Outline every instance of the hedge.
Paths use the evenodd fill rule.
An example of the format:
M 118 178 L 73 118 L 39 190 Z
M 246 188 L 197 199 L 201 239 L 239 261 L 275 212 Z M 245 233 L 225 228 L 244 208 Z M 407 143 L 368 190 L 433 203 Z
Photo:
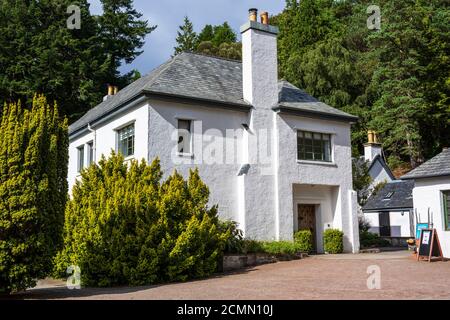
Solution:
M 313 236 L 311 231 L 309 230 L 301 230 L 294 233 L 294 240 L 302 252 L 311 253 L 313 249 Z
M 343 251 L 343 232 L 337 229 L 329 229 L 324 231 L 323 235 L 324 247 L 324 251 L 327 253 L 333 254 L 342 253 Z

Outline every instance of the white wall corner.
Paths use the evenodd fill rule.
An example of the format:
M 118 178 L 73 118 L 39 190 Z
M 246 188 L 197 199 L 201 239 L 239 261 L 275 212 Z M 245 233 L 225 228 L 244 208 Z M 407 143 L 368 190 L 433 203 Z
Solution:
M 348 195 L 349 213 L 348 211 L 350 232 L 349 237 L 351 242 L 352 248 L 352 253 L 358 253 L 360 249 L 359 235 L 358 212 L 357 193 L 353 190 L 348 190 Z

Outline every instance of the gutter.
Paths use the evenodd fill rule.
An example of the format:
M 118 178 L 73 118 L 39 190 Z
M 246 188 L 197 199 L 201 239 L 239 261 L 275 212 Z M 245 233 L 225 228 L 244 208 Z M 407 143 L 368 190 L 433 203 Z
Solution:
M 352 124 L 356 123 L 359 119 L 358 117 L 349 115 L 349 116 L 327 113 L 318 111 L 304 110 L 296 108 L 281 106 L 283 105 L 279 105 L 272 108 L 275 112 L 286 114 L 308 117 L 313 118 L 319 118 L 323 119 L 341 121 L 348 122 Z

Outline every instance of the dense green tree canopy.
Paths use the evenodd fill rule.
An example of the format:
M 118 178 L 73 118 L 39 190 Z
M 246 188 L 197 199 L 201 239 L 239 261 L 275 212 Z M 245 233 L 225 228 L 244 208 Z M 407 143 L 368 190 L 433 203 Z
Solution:
M 49 100 L 58 100 L 61 114 L 68 116 L 69 121 L 74 121 L 90 108 L 102 101 L 107 83 L 125 86 L 130 80 L 131 75 L 120 76 L 118 69 L 123 62 L 128 63 L 140 54 L 144 36 L 152 31 L 154 27 L 149 27 L 147 22 L 140 20 L 141 15 L 133 9 L 131 0 L 102 0 L 104 14 L 99 17 L 90 15 L 88 0 L 0 0 L 0 106 L 6 101 L 16 101 L 20 99 L 30 106 L 35 92 L 45 93 Z M 81 11 L 81 29 L 67 29 L 67 21 L 70 16 L 66 10 L 71 5 L 77 5 Z
M 449 2 L 442 0 L 407 0 L 403 1 L 387 0 L 378 1 L 381 11 L 381 30 L 369 30 L 367 26 L 367 7 L 373 3 L 366 0 L 345 0 L 341 1 L 321 0 L 287 0 L 285 11 L 271 19 L 271 23 L 279 26 L 279 72 L 281 76 L 330 105 L 359 116 L 361 120 L 353 126 L 353 152 L 355 156 L 360 154 L 368 129 L 376 130 L 381 138 L 390 163 L 394 168 L 407 162 L 410 167 L 414 167 L 439 152 L 442 147 L 450 145 L 449 60 L 450 15 Z

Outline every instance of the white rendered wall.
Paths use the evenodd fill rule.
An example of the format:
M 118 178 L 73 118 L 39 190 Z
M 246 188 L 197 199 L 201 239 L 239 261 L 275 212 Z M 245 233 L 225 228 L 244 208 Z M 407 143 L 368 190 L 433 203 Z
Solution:
M 412 237 L 415 235 L 411 234 L 411 228 L 410 215 L 409 211 L 406 211 L 402 212 L 390 212 L 389 214 L 390 218 L 391 236 L 394 237 Z
M 284 239 L 292 239 L 293 230 L 295 230 L 293 213 L 293 185 L 300 184 L 319 185 L 323 186 L 334 187 L 333 200 L 335 207 L 333 219 L 333 227 L 344 231 L 344 250 L 348 252 L 359 252 L 359 242 L 357 220 L 357 209 L 350 200 L 355 198 L 352 194 L 352 177 L 351 154 L 350 124 L 344 122 L 321 120 L 295 116 L 277 115 L 278 138 L 280 149 L 278 153 L 278 181 L 280 237 Z M 305 161 L 297 161 L 297 130 L 303 130 L 315 132 L 328 133 L 332 135 L 332 163 Z
M 408 211 L 391 211 L 389 213 L 391 232 L 392 237 L 411 237 L 415 236 L 411 233 L 411 213 Z M 380 229 L 379 220 L 379 212 L 365 212 L 364 217 L 366 221 L 370 223 L 370 227 L 369 232 L 379 234 Z
M 364 156 L 365 160 L 370 162 L 371 161 L 378 155 L 381 155 L 382 149 L 381 145 L 375 144 L 367 144 L 365 145 L 364 146 Z
M 413 199 L 414 207 L 421 216 L 421 222 L 426 222 L 428 209 L 429 208 L 433 218 L 434 227 L 437 231 L 442 249 L 444 257 L 450 258 L 450 231 L 445 231 L 445 222 L 442 196 L 441 191 L 450 190 L 450 177 L 440 177 L 415 180 L 415 187 L 413 190 Z
M 109 156 L 112 150 L 117 151 L 117 140 L 116 130 L 128 124 L 135 123 L 135 155 L 126 159 L 147 159 L 148 149 L 147 136 L 148 138 L 148 105 L 144 103 L 137 106 L 121 114 L 98 127 L 93 127 L 95 134 L 91 132 L 70 141 L 69 146 L 69 159 L 68 176 L 69 190 L 71 190 L 74 183 L 79 176 L 77 168 L 77 163 L 78 157 L 77 148 L 87 143 L 95 140 L 94 149 L 94 156 L 95 162 L 99 161 L 102 155 Z M 85 164 L 87 164 L 87 148 L 86 145 L 84 154 L 85 160 Z
M 276 35 L 251 28 L 242 33 L 243 67 L 243 95 L 245 100 L 252 104 L 253 108 L 248 119 L 250 131 L 244 135 L 244 145 L 248 146 L 246 150 L 248 154 L 247 161 L 251 166 L 249 172 L 243 177 L 241 186 L 244 191 L 245 202 L 240 207 L 239 215 L 245 218 L 245 237 L 257 239 L 272 239 L 277 240 L 283 237 L 278 229 L 278 222 L 279 216 L 277 210 L 277 200 L 274 150 L 275 146 L 274 133 L 274 113 L 271 108 L 278 102 L 277 42 Z M 260 148 L 261 143 L 266 145 L 265 152 Z M 289 238 L 292 238 L 292 229 Z M 290 217 L 292 221 L 292 211 Z
M 149 145 L 147 158 L 152 161 L 155 157 L 159 157 L 164 174 L 164 178 L 171 174 L 175 169 L 187 178 L 189 174 L 189 170 L 198 167 L 201 178 L 208 186 L 210 190 L 209 205 L 219 204 L 219 216 L 223 219 L 231 219 L 239 222 L 241 228 L 245 226 L 239 214 L 239 198 L 241 194 L 238 181 L 242 177 L 237 176 L 240 166 L 240 153 L 242 146 L 242 134 L 243 130 L 242 123 L 247 123 L 247 114 L 243 112 L 238 112 L 219 109 L 153 100 L 150 100 L 150 107 L 149 126 L 148 137 Z M 178 119 L 191 120 L 193 125 L 192 150 L 192 156 L 177 155 L 177 127 Z M 238 133 L 235 137 L 227 134 L 227 130 Z M 233 156 L 229 148 L 235 146 Z M 216 157 L 208 156 L 215 151 Z M 224 148 L 214 148 L 214 146 L 221 146 Z M 224 161 L 220 160 L 220 152 Z M 218 163 L 210 161 L 217 159 Z

